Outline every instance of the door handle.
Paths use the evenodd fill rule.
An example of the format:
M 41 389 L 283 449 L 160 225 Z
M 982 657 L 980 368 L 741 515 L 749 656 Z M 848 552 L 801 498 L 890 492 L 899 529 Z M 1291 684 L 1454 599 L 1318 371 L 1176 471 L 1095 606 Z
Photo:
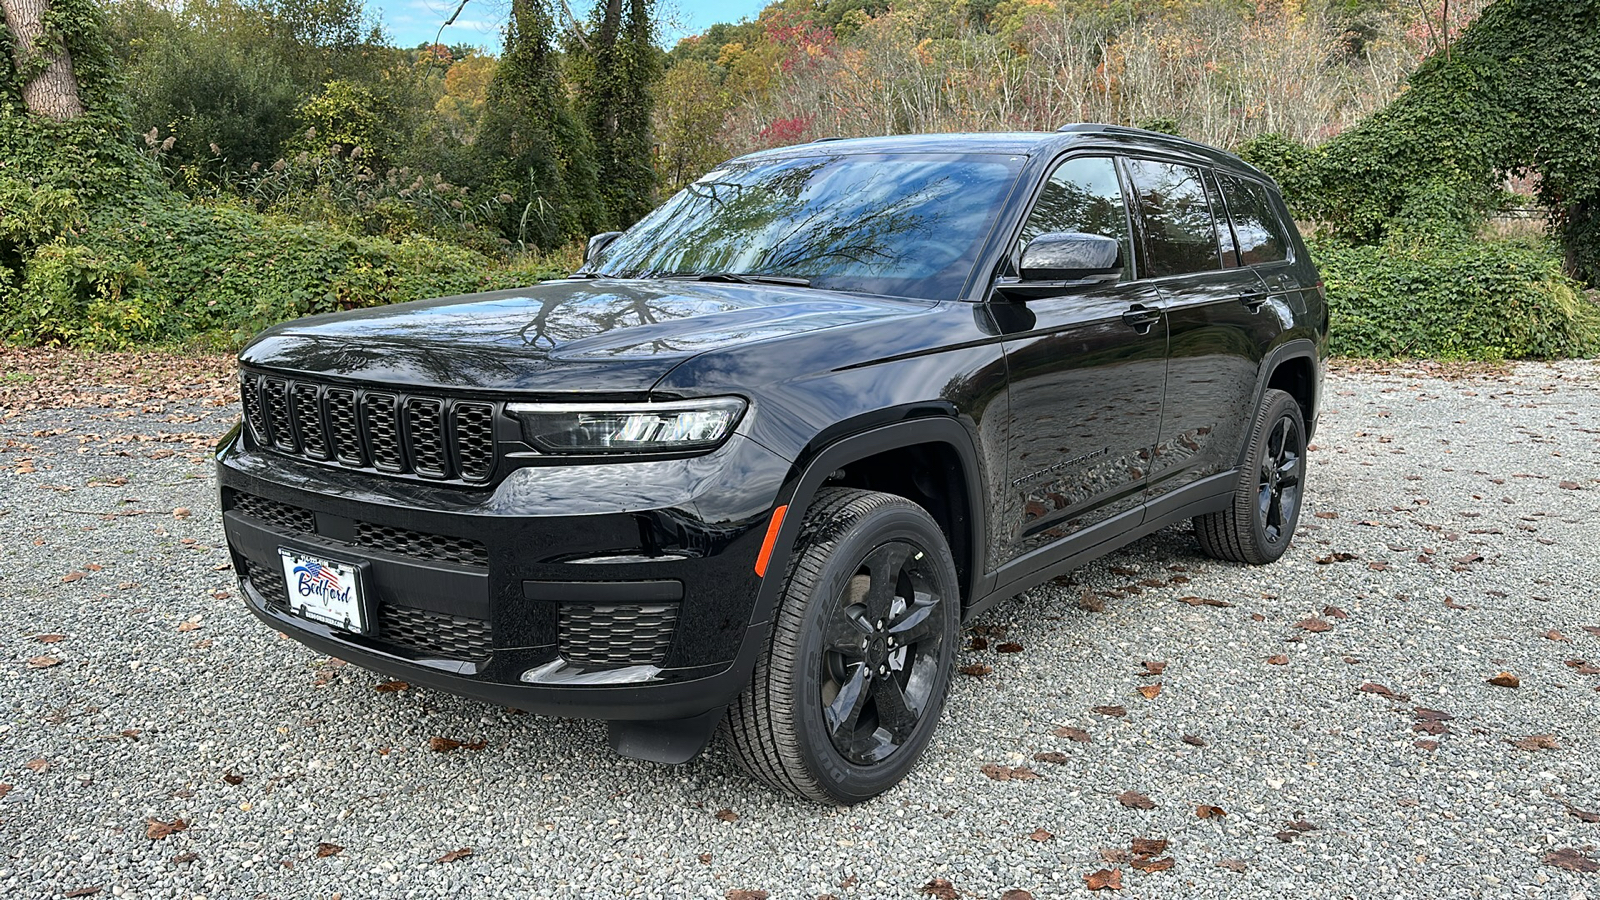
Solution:
M 1240 302 L 1251 312 L 1258 312 L 1265 304 L 1272 294 L 1267 291 L 1254 291 L 1252 292 L 1244 292 L 1239 295 Z
M 1141 335 L 1149 333 L 1154 324 L 1160 321 L 1162 313 L 1158 310 L 1135 304 L 1121 315 L 1123 321 Z

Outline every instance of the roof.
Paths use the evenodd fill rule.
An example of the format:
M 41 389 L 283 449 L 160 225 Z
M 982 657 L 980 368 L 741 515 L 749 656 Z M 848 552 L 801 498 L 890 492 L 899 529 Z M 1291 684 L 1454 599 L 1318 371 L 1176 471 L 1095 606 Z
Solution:
M 894 135 L 858 138 L 828 138 L 749 154 L 740 158 L 747 160 L 811 155 L 820 151 L 831 154 L 856 153 L 990 153 L 1020 155 L 1052 154 L 1073 144 L 1111 142 L 1124 146 L 1171 152 L 1247 171 L 1269 181 L 1265 175 L 1233 154 L 1192 140 L 1130 127 L 1092 123 L 1072 123 L 1052 132 L 997 132 Z

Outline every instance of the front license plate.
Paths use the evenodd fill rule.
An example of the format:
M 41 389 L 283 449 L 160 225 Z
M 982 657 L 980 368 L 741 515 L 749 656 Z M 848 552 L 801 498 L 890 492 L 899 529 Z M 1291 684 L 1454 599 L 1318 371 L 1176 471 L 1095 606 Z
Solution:
M 311 556 L 288 548 L 279 548 L 292 611 L 300 616 L 351 632 L 365 633 L 367 629 L 360 565 Z

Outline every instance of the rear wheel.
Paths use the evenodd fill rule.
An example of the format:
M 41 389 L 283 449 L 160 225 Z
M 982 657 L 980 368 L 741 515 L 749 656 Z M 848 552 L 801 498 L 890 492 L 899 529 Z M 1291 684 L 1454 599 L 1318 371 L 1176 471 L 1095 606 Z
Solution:
M 1292 539 L 1302 506 L 1306 473 L 1306 439 L 1302 410 L 1291 395 L 1277 389 L 1266 390 L 1254 424 L 1245 464 L 1241 468 L 1232 504 L 1222 511 L 1195 517 L 1194 523 L 1201 550 L 1214 558 L 1252 564 L 1272 563 L 1282 556 Z
M 851 804 L 868 799 L 897 784 L 913 767 L 936 726 L 949 687 L 957 641 L 959 593 L 955 569 L 944 535 L 923 508 L 895 495 L 829 487 L 820 491 L 805 519 L 791 559 L 765 656 L 757 665 L 751 682 L 724 719 L 729 746 L 747 771 L 773 787 L 826 803 Z

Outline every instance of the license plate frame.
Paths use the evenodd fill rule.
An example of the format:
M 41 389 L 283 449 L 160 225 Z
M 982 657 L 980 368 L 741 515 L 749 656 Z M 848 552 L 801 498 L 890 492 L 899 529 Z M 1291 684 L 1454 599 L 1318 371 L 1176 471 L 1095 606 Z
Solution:
M 370 619 L 366 586 L 367 563 L 334 559 L 317 552 L 279 546 L 278 550 L 291 612 L 298 616 L 341 631 L 362 635 L 370 633 Z

